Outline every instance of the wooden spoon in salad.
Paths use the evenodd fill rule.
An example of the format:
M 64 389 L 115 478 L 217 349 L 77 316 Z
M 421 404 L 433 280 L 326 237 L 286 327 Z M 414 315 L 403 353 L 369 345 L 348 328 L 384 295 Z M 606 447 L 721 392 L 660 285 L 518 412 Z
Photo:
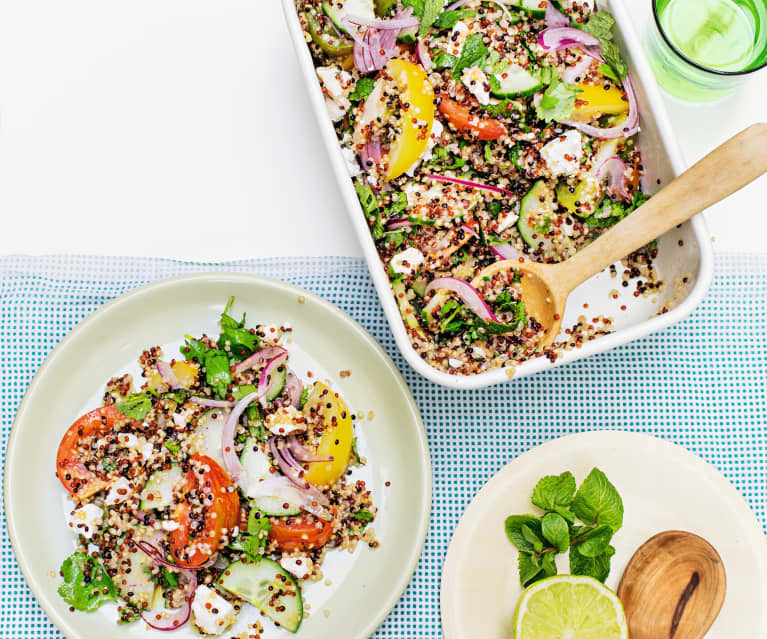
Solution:
M 521 277 L 521 292 L 528 315 L 535 318 L 546 330 L 541 346 L 549 346 L 559 333 L 567 299 L 573 289 L 605 268 L 736 191 L 767 172 L 767 123 L 753 124 L 717 148 L 674 180 L 636 210 L 570 259 L 556 264 L 542 264 L 526 260 L 506 260 L 497 262 L 483 269 L 473 281 L 479 282 L 504 270 L 518 269 Z

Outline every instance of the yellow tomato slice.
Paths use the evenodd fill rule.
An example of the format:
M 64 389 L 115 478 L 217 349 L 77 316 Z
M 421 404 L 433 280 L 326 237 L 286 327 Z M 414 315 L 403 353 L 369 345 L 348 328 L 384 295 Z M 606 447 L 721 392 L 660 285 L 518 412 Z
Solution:
M 195 362 L 181 361 L 177 361 L 172 364 L 171 368 L 179 383 L 182 387 L 188 389 L 195 385 L 199 371 L 199 367 Z M 159 373 L 155 371 L 148 379 L 148 383 L 149 387 L 159 392 L 164 392 L 168 390 L 168 387 L 162 379 Z
M 573 112 L 572 119 L 585 122 L 589 121 L 607 114 L 615 115 L 629 112 L 629 105 L 622 90 L 613 85 L 606 89 L 601 85 L 581 84 L 575 85 L 582 91 L 576 95 L 576 104 Z
M 333 462 L 314 462 L 307 464 L 307 468 L 304 478 L 316 486 L 328 486 L 334 484 L 344 473 L 348 466 L 351 454 L 353 438 L 353 426 L 350 413 L 343 399 L 322 382 L 317 382 L 307 400 L 303 410 L 306 416 L 319 415 L 325 428 L 316 451 L 317 457 L 326 457 L 333 456 Z
M 389 153 L 389 167 L 386 177 L 387 181 L 398 177 L 410 168 L 426 149 L 434 119 L 435 110 L 433 88 L 424 70 L 420 66 L 405 60 L 393 59 L 387 64 L 386 71 L 400 89 L 400 102 L 403 108 L 403 114 L 400 121 L 402 132 L 392 144 Z

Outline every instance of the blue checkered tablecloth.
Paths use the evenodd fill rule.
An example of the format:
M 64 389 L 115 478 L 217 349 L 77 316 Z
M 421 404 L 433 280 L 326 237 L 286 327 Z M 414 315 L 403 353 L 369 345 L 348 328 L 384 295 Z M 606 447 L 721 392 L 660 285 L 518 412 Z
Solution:
M 345 258 L 281 258 L 213 264 L 195 264 L 155 259 L 68 256 L 0 258 L 0 363 L 2 367 L 0 463 L 4 462 L 5 448 L 15 411 L 31 378 L 51 350 L 83 318 L 114 297 L 152 280 L 199 271 L 242 271 L 281 279 L 318 293 L 350 313 L 384 346 L 405 376 L 421 410 L 432 452 L 435 482 L 431 525 L 423 556 L 403 598 L 374 636 L 378 639 L 439 638 L 439 589 L 442 563 L 453 531 L 463 510 L 482 485 L 504 465 L 523 452 L 550 439 L 589 429 L 616 428 L 650 433 L 686 447 L 721 470 L 749 502 L 763 526 L 767 526 L 767 256 L 718 255 L 711 293 L 691 318 L 660 333 L 606 353 L 509 384 L 472 392 L 448 390 L 430 383 L 413 372 L 398 353 L 363 261 Z M 16 564 L 6 532 L 4 508 L 0 507 L 0 562 L 2 566 L 0 597 L 0 639 L 62 637 L 31 595 Z

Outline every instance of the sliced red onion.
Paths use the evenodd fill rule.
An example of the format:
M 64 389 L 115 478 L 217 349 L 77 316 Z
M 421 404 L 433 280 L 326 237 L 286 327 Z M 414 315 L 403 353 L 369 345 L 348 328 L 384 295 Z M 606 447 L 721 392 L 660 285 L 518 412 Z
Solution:
M 423 39 L 422 38 L 418 40 L 416 48 L 416 54 L 420 63 L 424 69 L 426 73 L 430 73 L 433 68 L 433 63 L 427 47 Z
M 190 400 L 191 402 L 203 407 L 220 408 L 231 408 L 235 406 L 235 402 L 224 400 L 218 400 L 210 398 L 200 397 L 191 397 Z
M 523 256 L 522 253 L 515 248 L 509 243 L 503 243 L 505 244 L 490 245 L 490 250 L 503 260 L 511 260 L 518 259 Z
M 295 408 L 300 409 L 302 395 L 304 388 L 303 384 L 298 376 L 293 371 L 289 370 L 286 377 L 286 390 L 291 403 Z
M 331 455 L 324 458 L 314 456 L 311 452 L 300 443 L 295 435 L 290 435 L 287 439 L 287 443 L 291 453 L 296 460 L 302 463 L 321 462 L 330 462 L 334 461 L 334 457 Z
M 240 417 L 248 406 L 259 398 L 259 390 L 247 395 L 237 402 L 228 416 L 223 428 L 222 437 L 222 456 L 225 468 L 232 479 L 234 483 L 240 484 L 244 474 L 242 466 L 235 450 L 234 435 Z
M 303 477 L 304 469 L 292 456 L 284 447 L 284 442 L 278 442 L 276 437 L 269 438 L 269 445 L 270 451 L 280 470 L 287 478 L 319 504 L 325 506 L 329 504 L 329 500 L 322 492 Z
M 160 550 L 148 542 L 140 540 L 135 543 L 152 561 L 171 569 L 180 577 L 189 593 L 181 607 L 176 609 L 168 610 L 164 606 L 142 611 L 141 617 L 151 628 L 163 631 L 171 631 L 179 629 L 189 621 L 191 614 L 191 605 L 198 582 L 195 570 L 209 566 L 209 562 L 195 569 L 182 569 L 166 560 Z
M 470 227 L 466 224 L 462 224 L 460 228 L 470 235 L 475 236 L 478 234 Z
M 166 384 L 172 389 L 178 389 L 182 387 L 171 367 L 168 363 L 157 359 L 156 366 L 157 370 L 165 384 Z
M 514 22 L 513 18 L 503 2 L 496 0 L 487 0 L 489 2 L 496 5 L 500 8 L 504 15 L 508 19 L 509 24 L 513 24 Z
M 490 191 L 506 195 L 510 195 L 510 191 L 499 187 L 483 184 L 471 181 L 454 178 L 447 176 L 432 174 L 428 174 L 423 177 L 428 179 L 461 185 L 469 188 L 473 188 Z
M 468 0 L 456 0 L 456 1 L 449 5 L 444 9 L 445 12 L 454 10 L 462 6 Z
M 556 8 L 550 0 L 547 0 L 545 19 L 548 28 L 566 27 L 570 27 L 570 19 L 558 10 Z
M 266 397 L 276 380 L 274 373 L 281 366 L 285 364 L 288 358 L 288 353 L 285 351 L 276 356 L 267 363 L 261 373 L 256 394 L 261 405 L 265 407 L 267 403 Z
M 360 152 L 360 161 L 361 167 L 365 172 L 369 171 L 372 166 L 380 163 L 382 157 L 382 153 L 380 140 L 376 139 L 367 142 L 362 148 Z M 368 162 L 372 160 L 372 165 Z
M 387 230 L 394 230 L 402 228 L 411 227 L 412 223 L 409 219 L 405 218 L 395 218 L 387 223 Z
M 630 201 L 633 197 L 631 192 L 627 188 L 627 181 L 625 173 L 627 166 L 619 156 L 612 156 L 604 161 L 596 171 L 596 176 L 599 180 L 606 174 L 609 179 L 608 188 L 614 192 L 619 197 L 625 201 Z
M 564 72 L 562 77 L 563 81 L 569 84 L 575 84 L 586 76 L 589 69 L 592 63 L 592 58 L 588 55 L 584 55 L 574 66 L 570 67 Z
M 477 290 L 466 281 L 452 277 L 442 277 L 432 280 L 426 288 L 425 293 L 428 294 L 431 290 L 438 289 L 444 289 L 449 290 L 457 294 L 470 310 L 483 320 L 487 321 L 498 322 L 496 318 Z
M 343 18 L 341 22 L 348 22 L 354 25 L 382 30 L 396 30 L 398 35 L 399 31 L 405 28 L 417 27 L 420 23 L 417 17 L 412 14 L 412 7 L 409 7 L 404 10 L 398 12 L 391 18 L 377 19 L 366 19 L 358 16 L 348 15 Z
M 392 19 L 368 19 L 347 15 L 341 20 L 344 26 L 354 40 L 353 57 L 355 65 L 361 72 L 366 73 L 384 68 L 390 59 L 398 53 L 397 37 L 402 29 L 414 27 L 419 25 L 419 20 L 412 15 L 412 7 L 399 12 Z
M 599 139 L 612 139 L 633 136 L 639 129 L 639 112 L 635 93 L 628 73 L 623 80 L 623 85 L 629 104 L 629 112 L 625 121 L 617 125 L 606 129 L 597 127 L 581 122 L 574 120 L 563 120 L 562 123 L 577 129 L 590 136 Z
M 253 499 L 260 497 L 275 497 L 297 505 L 308 512 L 318 516 L 323 516 L 326 510 L 304 489 L 295 485 L 290 479 L 280 474 L 275 473 L 266 478 L 251 482 L 246 492 L 247 496 Z
M 562 26 L 558 27 L 551 27 L 544 30 L 538 35 L 538 44 L 547 50 L 558 50 L 574 46 L 589 47 L 600 47 L 600 41 L 594 36 L 582 30 L 567 26 Z
M 260 350 L 237 364 L 234 369 L 234 373 L 237 374 L 241 373 L 246 370 L 252 369 L 282 353 L 287 353 L 286 349 L 278 346 L 270 346 Z

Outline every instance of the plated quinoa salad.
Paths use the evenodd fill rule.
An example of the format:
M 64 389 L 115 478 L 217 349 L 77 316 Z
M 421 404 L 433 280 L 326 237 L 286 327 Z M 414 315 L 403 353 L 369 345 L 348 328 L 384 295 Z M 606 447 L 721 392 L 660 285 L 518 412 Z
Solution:
M 598 328 L 586 320 L 566 329 L 566 339 L 542 348 L 543 327 L 526 309 L 514 264 L 523 260 L 562 262 L 640 206 L 649 196 L 641 190 L 642 160 L 635 136 L 639 129 L 639 111 L 627 67 L 613 38 L 614 18 L 588 0 L 402 0 L 295 0 L 298 12 L 348 169 L 412 344 L 422 359 L 439 370 L 466 376 L 541 356 L 554 360 L 563 351 L 610 330 L 611 319 L 601 317 Z M 658 251 L 652 244 L 626 259 L 624 280 L 635 279 L 643 292 L 660 286 L 652 265 Z M 502 259 L 508 267 L 488 278 L 482 270 Z
M 358 454 L 353 415 L 340 395 L 310 373 L 302 381 L 291 368 L 289 327 L 246 326 L 245 315 L 239 321 L 229 314 L 232 299 L 220 317 L 220 335 L 187 336 L 177 359 L 154 345 L 139 356 L 142 379 L 138 383 L 129 373 L 108 381 L 101 406 L 78 418 L 62 437 L 56 460 L 56 474 L 72 500 L 66 522 L 78 541 L 76 551 L 62 563 L 60 593 L 73 610 L 92 611 L 109 602 L 117 602 L 120 623 L 142 623 L 161 631 L 177 630 L 191 621 L 203 635 L 219 635 L 233 628 L 241 610 L 254 605 L 260 612 L 243 632 L 246 637 L 260 637 L 266 622 L 295 633 L 308 613 L 302 593 L 305 584 L 323 579 L 322 566 L 327 552 L 333 549 L 352 551 L 361 542 L 374 549 L 378 545 L 372 525 L 377 513 L 365 481 L 355 478 L 355 468 L 366 463 Z

